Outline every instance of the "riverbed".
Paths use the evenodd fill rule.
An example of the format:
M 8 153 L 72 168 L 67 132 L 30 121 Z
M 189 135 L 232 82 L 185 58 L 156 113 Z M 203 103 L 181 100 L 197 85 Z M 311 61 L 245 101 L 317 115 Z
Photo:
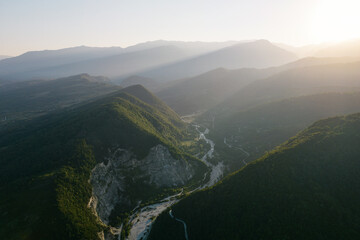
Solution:
M 137 211 L 131 216 L 130 220 L 132 224 L 129 235 L 127 239 L 130 240 L 145 240 L 148 236 L 150 232 L 152 224 L 156 217 L 168 208 L 177 202 L 180 201 L 177 197 L 181 195 L 182 191 L 179 193 L 168 197 L 163 199 L 157 203 L 152 205 L 146 206 Z M 215 147 L 215 143 L 211 140 L 205 136 L 209 134 L 210 130 L 207 128 L 202 132 L 199 125 L 194 125 L 199 134 L 199 139 L 203 140 L 210 145 L 210 150 L 207 151 L 201 159 L 211 170 L 210 175 L 209 181 L 195 190 L 197 190 L 212 186 L 213 185 L 220 180 L 223 174 L 224 166 L 222 162 L 215 165 L 209 162 L 208 159 L 213 157 Z

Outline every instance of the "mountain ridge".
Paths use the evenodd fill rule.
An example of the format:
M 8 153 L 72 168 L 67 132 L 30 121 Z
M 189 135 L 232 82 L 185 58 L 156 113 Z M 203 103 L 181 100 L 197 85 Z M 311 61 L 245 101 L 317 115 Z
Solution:
M 264 79 L 288 70 L 313 66 L 318 66 L 339 63 L 345 63 L 355 61 L 353 58 L 320 58 L 308 57 L 284 65 L 262 69 L 248 68 L 232 69 L 218 68 L 191 78 L 176 80 L 166 84 L 163 84 L 161 88 L 155 92 L 158 96 L 177 112 L 181 114 L 191 114 L 195 112 L 203 112 L 212 108 L 224 101 L 232 95 L 254 81 Z
M 360 234 L 358 227 L 360 210 L 357 202 L 360 197 L 360 193 L 357 188 L 359 177 L 357 173 L 360 167 L 358 160 L 360 156 L 358 150 L 360 122 L 360 114 L 354 114 L 343 117 L 335 117 L 317 121 L 308 128 L 267 154 L 228 177 L 210 189 L 193 194 L 172 207 L 172 213 L 186 223 L 189 237 L 196 239 L 260 239 L 336 239 L 344 237 L 355 240 Z M 167 212 L 163 212 L 156 221 L 148 239 L 183 239 L 184 231 L 180 224 L 172 219 Z
M 237 92 L 213 109 L 227 108 L 226 109 L 234 108 L 236 110 L 244 109 L 266 102 L 304 95 L 329 92 L 353 92 L 360 88 L 360 83 L 357 77 L 360 73 L 358 69 L 359 62 L 354 62 L 350 63 L 337 63 L 325 65 L 312 66 L 308 66 L 301 68 L 290 69 L 273 75 L 265 79 L 255 81 Z
M 172 64 L 142 73 L 138 74 L 148 77 L 166 81 L 189 77 L 199 74 L 221 67 L 229 68 L 252 67 L 260 68 L 274 66 L 290 62 L 298 58 L 295 55 L 270 43 L 268 40 L 258 40 L 253 42 L 239 43 L 239 44 L 223 48 L 219 50 L 212 52 L 187 60 L 177 63 Z
M 150 99 L 152 94 L 148 93 L 149 104 L 130 94 L 125 91 L 141 92 L 146 91 L 142 86 L 136 86 L 131 89 L 119 90 L 90 103 L 71 109 L 37 118 L 27 124 L 3 131 L 0 140 L 1 167 L 0 192 L 7 197 L 0 199 L 0 209 L 6 213 L 0 217 L 1 226 L 0 236 L 9 239 L 27 238 L 28 239 L 98 239 L 98 233 L 103 231 L 107 234 L 111 233 L 108 223 L 112 226 L 118 226 L 127 219 L 122 217 L 136 206 L 140 200 L 146 202 L 179 187 L 200 182 L 207 167 L 199 160 L 186 153 L 179 143 L 184 138 L 189 138 L 186 127 L 176 115 L 167 117 L 165 109 L 156 106 L 158 99 Z M 88 206 L 91 197 L 97 199 L 99 205 Z M 99 173 L 104 181 L 89 180 L 90 176 L 98 176 Z M 101 166 L 109 166 L 110 172 L 103 171 Z M 36 195 L 40 197 L 38 201 L 29 198 Z M 149 163 L 156 163 L 156 168 L 150 168 Z M 172 121 L 179 121 L 179 126 L 172 125 Z M 100 218 L 93 214 L 92 209 L 98 212 Z M 22 229 L 16 228 L 17 224 L 22 224 Z M 101 185 L 108 180 L 109 184 Z M 95 167 L 98 171 L 92 173 Z M 166 179 L 165 184 L 161 179 Z M 169 175 L 169 171 L 175 175 Z

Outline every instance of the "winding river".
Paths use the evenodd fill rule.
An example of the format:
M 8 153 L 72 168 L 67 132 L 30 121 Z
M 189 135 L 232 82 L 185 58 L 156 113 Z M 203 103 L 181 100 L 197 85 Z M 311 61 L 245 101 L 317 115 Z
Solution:
M 184 231 L 185 239 L 188 240 L 189 240 L 187 230 L 187 226 L 185 222 L 185 221 L 182 220 L 177 218 L 173 215 L 172 210 L 171 209 L 169 212 L 170 217 L 177 221 L 182 223 L 184 227 Z
M 179 201 L 177 197 L 181 195 L 182 191 L 179 193 L 168 197 L 163 199 L 155 204 L 149 205 L 142 208 L 137 211 L 131 216 L 130 220 L 132 224 L 129 235 L 127 239 L 130 240 L 145 240 L 148 236 L 150 232 L 153 222 L 157 216 L 169 207 Z M 208 187 L 214 185 L 218 181 L 219 181 L 223 174 L 224 166 L 222 162 L 215 165 L 209 162 L 208 159 L 213 157 L 215 143 L 211 140 L 206 137 L 210 130 L 206 128 L 203 132 L 199 131 L 200 127 L 199 125 L 194 125 L 199 134 L 199 139 L 203 139 L 206 143 L 210 145 L 210 150 L 206 152 L 204 156 L 200 159 L 211 169 L 210 177 L 208 182 L 196 189 L 191 192 Z M 172 212 L 171 212 L 170 216 L 174 218 L 175 220 L 183 223 L 184 227 L 185 234 L 185 238 L 188 240 L 186 223 L 183 220 L 175 218 Z
M 203 133 L 199 130 L 200 126 L 198 125 L 194 125 L 199 134 L 199 139 L 203 139 L 206 143 L 210 145 L 210 149 L 201 159 L 207 166 L 211 168 L 210 178 L 208 182 L 199 188 L 201 189 L 212 186 L 213 185 L 217 182 L 219 181 L 223 174 L 224 166 L 222 162 L 220 162 L 216 165 L 213 164 L 208 161 L 208 159 L 213 157 L 214 150 L 215 144 L 214 142 L 206 137 L 206 135 L 210 132 L 208 128 L 206 128 Z
M 137 211 L 131 216 L 131 220 L 132 226 L 130 230 L 130 233 L 127 239 L 131 240 L 135 240 L 146 239 L 150 232 L 153 221 L 157 216 L 169 207 L 174 204 L 178 201 L 176 197 L 182 194 L 182 190 L 180 193 L 170 196 L 162 200 L 158 203 L 146 206 Z

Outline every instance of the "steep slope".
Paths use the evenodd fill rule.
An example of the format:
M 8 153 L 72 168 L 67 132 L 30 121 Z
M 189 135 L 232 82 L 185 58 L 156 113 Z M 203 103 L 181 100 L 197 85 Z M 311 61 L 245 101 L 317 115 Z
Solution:
M 217 69 L 192 78 L 171 82 L 168 87 L 166 87 L 155 93 L 159 97 L 178 113 L 182 115 L 190 114 L 199 111 L 204 111 L 219 104 L 238 90 L 255 80 L 257 80 L 268 76 L 271 71 L 254 69 L 249 69 L 229 70 L 222 68 Z
M 184 126 L 184 123 L 182 122 L 177 114 L 162 101 L 156 96 L 150 92 L 145 88 L 141 85 L 134 85 L 123 89 L 122 92 L 125 92 L 138 98 L 142 101 L 154 107 L 167 117 L 175 126 L 182 127 Z
M 250 83 L 260 79 L 266 78 L 277 73 L 288 70 L 298 68 L 302 68 L 310 66 L 317 66 L 338 63 L 345 63 L 354 61 L 354 58 L 315 58 L 305 58 L 281 66 L 262 69 L 245 68 L 232 70 L 220 68 L 191 78 L 173 81 L 167 84 L 162 84 L 162 89 L 156 92 L 157 95 L 179 114 L 190 114 L 196 112 L 202 112 L 214 107 Z
M 102 234 L 111 232 L 109 226 L 104 223 L 116 226 L 127 222 L 125 215 L 141 201 L 145 203 L 177 188 L 200 181 L 207 167 L 198 160 L 188 155 L 178 147 L 182 141 L 194 138 L 186 132 L 186 125 L 176 126 L 172 124 L 174 116 L 168 118 L 164 109 L 156 106 L 158 99 L 146 98 L 149 104 L 125 92 L 134 90 L 124 89 L 98 100 L 80 107 L 36 119 L 23 126 L 2 132 L 0 139 L 0 165 L 0 193 L 2 197 L 0 201 L 0 208 L 3 213 L 0 218 L 1 225 L 0 236 L 5 239 L 98 239 L 98 233 Z M 145 91 L 142 87 L 136 86 L 135 92 Z
M 276 74 L 268 78 L 262 80 L 258 80 L 250 84 L 239 91 L 219 105 L 217 109 L 223 111 L 234 111 L 243 110 L 249 107 L 266 102 L 304 95 L 331 92 L 350 92 L 360 90 L 360 62 L 353 62 L 355 63 L 337 64 L 333 64 L 300 68 L 293 69 Z
M 189 239 L 340 239 L 358 239 L 360 235 L 360 207 L 358 203 L 360 199 L 359 183 L 360 179 L 360 153 L 359 149 L 360 139 L 360 113 L 343 117 L 331 118 L 317 122 L 273 151 L 229 177 L 211 189 L 195 193 L 172 207 L 172 215 L 186 223 Z M 181 223 L 171 218 L 168 213 L 163 213 L 158 219 L 153 227 L 149 239 L 184 239 L 184 229 Z
M 0 112 L 1 124 L 7 124 L 16 120 L 24 119 L 28 119 L 48 113 L 57 110 L 87 101 L 102 96 L 120 89 L 121 88 L 110 83 L 109 79 L 102 77 L 95 77 L 84 74 L 73 76 L 54 80 L 44 81 L 29 81 L 10 84 L 0 86 Z
M 360 112 L 360 92 L 355 93 L 330 93 L 304 96 L 282 100 L 265 104 L 243 111 L 238 112 L 227 116 L 217 116 L 215 123 L 210 136 L 214 141 L 216 145 L 216 153 L 220 155 L 224 159 L 224 164 L 228 166 L 229 171 L 233 171 L 252 161 L 263 155 L 267 151 L 271 150 L 315 121 L 328 117 L 348 114 Z
M 232 69 L 241 68 L 263 68 L 280 65 L 293 61 L 297 59 L 295 55 L 280 48 L 275 46 L 266 40 L 257 40 L 259 41 L 242 43 L 222 49 L 177 63 L 151 70 L 140 74 L 140 75 L 160 80 L 166 80 L 166 81 L 189 77 L 203 73 L 220 67 Z

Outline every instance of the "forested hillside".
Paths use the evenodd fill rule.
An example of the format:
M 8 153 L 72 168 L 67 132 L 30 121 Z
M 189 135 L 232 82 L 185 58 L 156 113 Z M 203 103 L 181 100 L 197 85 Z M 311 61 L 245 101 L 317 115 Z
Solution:
M 0 86 L 0 124 L 3 125 L 19 120 L 26 120 L 58 110 L 78 104 L 90 101 L 120 89 L 120 87 L 112 84 L 108 78 L 104 77 L 96 77 L 85 74 L 81 74 L 64 78 L 52 80 L 38 80 L 15 83 L 11 83 Z
M 353 93 L 327 93 L 296 97 L 264 104 L 249 109 L 245 111 L 240 111 L 229 115 L 219 116 L 216 117 L 210 136 L 216 142 L 216 153 L 224 162 L 228 164 L 230 172 L 238 169 L 244 165 L 262 156 L 266 151 L 270 151 L 277 146 L 308 126 L 315 121 L 325 118 L 342 115 L 360 112 L 360 93 L 357 92 Z M 213 124 L 210 120 L 209 125 Z
M 96 239 L 102 230 L 109 231 L 109 227 L 100 222 L 100 220 L 115 224 L 119 224 L 116 214 L 122 214 L 134 208 L 139 200 L 146 201 L 170 189 L 196 183 L 202 179 L 206 169 L 204 164 L 184 152 L 180 142 L 194 138 L 176 114 L 149 93 L 144 101 L 125 92 L 141 92 L 143 97 L 146 90 L 139 86 L 135 86 L 130 89 L 125 89 L 78 108 L 65 110 L 60 113 L 43 116 L 23 125 L 2 132 L 0 139 L 0 177 L 0 191 L 1 195 L 0 208 L 2 213 L 0 236 L 5 239 Z M 108 199 L 96 191 L 96 179 L 93 179 L 90 185 L 91 172 L 105 165 L 109 167 L 113 164 L 125 164 L 130 160 L 131 168 L 116 168 L 101 177 L 103 182 L 109 177 L 127 182 L 124 189 L 120 183 L 117 191 L 128 198 L 122 201 L 107 203 Z M 155 177 L 164 175 L 164 168 L 143 168 L 149 164 L 160 160 L 150 156 L 160 150 L 168 170 L 187 168 L 188 172 L 174 177 L 172 181 L 162 182 Z M 93 196 L 107 205 L 106 210 L 114 210 L 103 214 L 99 212 L 100 218 L 96 217 L 88 206 L 89 200 Z M 118 204 L 123 211 L 117 213 Z M 102 210 L 100 204 L 96 211 Z M 105 191 L 111 192 L 111 188 Z M 133 178 L 135 172 L 137 177 Z M 119 151 L 124 153 L 119 155 Z
M 360 199 L 359 182 L 360 160 L 360 113 L 343 117 L 335 117 L 319 121 L 267 154 L 228 177 L 212 188 L 191 195 L 171 208 L 174 216 L 186 222 L 189 239 L 358 239 L 360 235 L 360 208 L 358 203 Z M 184 229 L 182 223 L 171 218 L 168 212 L 164 212 L 157 220 L 153 228 L 149 239 L 184 239 Z

